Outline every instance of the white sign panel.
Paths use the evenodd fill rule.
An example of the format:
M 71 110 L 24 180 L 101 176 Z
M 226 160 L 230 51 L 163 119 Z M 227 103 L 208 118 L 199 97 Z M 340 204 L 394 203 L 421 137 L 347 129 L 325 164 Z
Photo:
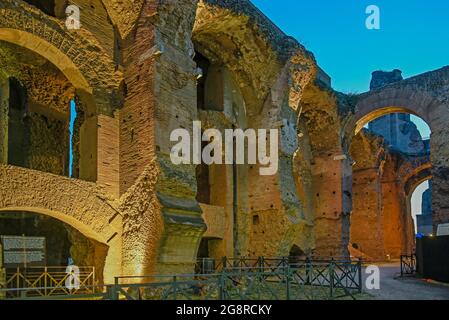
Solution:
M 449 223 L 445 223 L 447 224 L 439 224 L 437 230 L 437 236 L 449 236 Z

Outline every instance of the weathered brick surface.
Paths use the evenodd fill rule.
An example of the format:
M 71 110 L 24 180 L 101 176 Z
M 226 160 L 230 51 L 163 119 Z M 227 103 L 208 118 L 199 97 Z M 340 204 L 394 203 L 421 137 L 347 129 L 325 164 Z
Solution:
M 432 176 L 434 224 L 449 221 L 447 205 L 449 161 L 448 141 L 449 67 L 384 86 L 358 96 L 341 94 L 332 90 L 329 78 L 317 65 L 312 54 L 294 39 L 286 35 L 247 0 L 166 0 L 162 1 L 70 0 L 82 9 L 82 29 L 70 31 L 64 27 L 64 8 L 55 8 L 55 18 L 19 0 L 4 0 L 0 5 L 0 162 L 8 163 L 8 150 L 13 144 L 12 131 L 11 121 L 9 79 L 15 78 L 25 90 L 24 115 L 30 121 L 25 167 L 0 166 L 0 211 L 26 210 L 54 217 L 71 226 L 70 238 L 76 258 L 83 263 L 94 263 L 103 270 L 105 282 L 118 274 L 175 273 L 192 272 L 201 239 L 209 240 L 209 255 L 215 258 L 223 256 L 287 256 L 291 249 L 299 247 L 305 254 L 319 256 L 348 256 L 348 245 L 358 243 L 360 252 L 379 260 L 413 249 L 413 238 L 409 210 L 410 195 L 419 183 Z M 222 133 L 229 128 L 279 129 L 279 169 L 274 176 L 260 176 L 259 165 L 210 165 L 206 181 L 198 180 L 195 164 L 175 166 L 170 159 L 170 131 L 182 127 L 192 133 L 192 120 L 202 120 L 203 129 L 216 128 Z M 430 125 L 432 132 L 432 156 L 409 158 L 391 153 L 377 139 L 362 137 L 359 132 L 366 122 L 380 115 L 398 111 L 406 111 L 419 115 Z M 69 102 L 76 100 L 77 117 L 73 137 L 73 180 L 50 174 L 68 175 L 68 134 Z M 199 80 L 198 57 L 208 60 L 211 77 L 203 70 L 205 79 Z M 203 83 L 206 98 L 199 111 L 197 106 L 198 83 Z M 207 199 L 209 203 L 201 205 L 197 199 Z

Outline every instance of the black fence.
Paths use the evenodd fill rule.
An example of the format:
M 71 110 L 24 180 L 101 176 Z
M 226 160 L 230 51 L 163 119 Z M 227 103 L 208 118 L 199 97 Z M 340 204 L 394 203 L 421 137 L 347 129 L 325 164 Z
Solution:
M 416 244 L 417 272 L 421 277 L 449 283 L 449 236 L 440 236 L 436 237 L 425 237 L 418 239 Z
M 401 254 L 400 259 L 401 277 L 408 276 L 412 276 L 416 274 L 416 256 L 417 255 L 414 254 L 410 255 L 402 255 Z

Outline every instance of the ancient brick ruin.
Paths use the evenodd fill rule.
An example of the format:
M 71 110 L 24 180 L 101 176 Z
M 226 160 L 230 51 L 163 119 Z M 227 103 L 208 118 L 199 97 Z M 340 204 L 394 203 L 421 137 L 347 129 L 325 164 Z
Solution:
M 297 254 L 340 257 L 359 252 L 377 261 L 413 251 L 414 231 L 410 210 L 410 198 L 417 185 L 432 178 L 432 226 L 449 222 L 449 66 L 405 80 L 396 77 L 391 83 L 376 83 L 371 91 L 358 95 L 346 95 L 333 90 L 328 76 L 317 64 L 312 53 L 291 37 L 287 36 L 247 0 L 68 0 L 1 0 L 0 10 L 0 234 L 10 230 L 14 219 L 38 216 L 48 233 L 65 240 L 77 265 L 94 265 L 108 283 L 117 275 L 193 272 L 196 257 L 283 256 Z M 192 129 L 192 120 L 201 120 L 204 128 L 280 129 L 279 171 L 273 176 L 260 176 L 257 165 L 174 165 L 170 159 L 170 131 L 179 128 Z M 425 120 L 432 130 L 430 151 L 412 155 L 391 150 L 381 137 L 363 129 L 367 123 L 381 116 L 399 112 L 414 114 Z M 65 8 L 70 3 L 81 8 L 81 30 L 68 30 L 65 24 Z M 75 105 L 76 117 L 70 135 L 71 106 Z M 52 256 L 56 264 L 64 259 Z M 30 222 L 22 228 L 34 228 Z

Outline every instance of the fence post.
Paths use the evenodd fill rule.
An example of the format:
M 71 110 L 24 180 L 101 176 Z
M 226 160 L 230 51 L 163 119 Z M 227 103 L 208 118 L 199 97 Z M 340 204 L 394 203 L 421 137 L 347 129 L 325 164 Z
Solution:
M 119 282 L 118 277 L 115 277 L 114 280 L 114 285 L 109 288 L 108 298 L 112 300 L 119 300 L 119 292 L 118 290 L 119 286 Z
M 227 267 L 227 257 L 226 256 L 222 258 L 223 269 L 224 271 Z
M 306 259 L 306 275 L 305 284 L 307 285 L 311 285 L 311 275 L 313 271 L 312 266 L 311 260 L 308 256 Z
M 291 299 L 290 292 L 290 266 L 288 265 L 283 269 L 285 270 L 284 272 L 286 284 L 286 300 L 290 300 Z
M 174 296 L 174 300 L 177 300 L 177 276 L 173 276 L 173 282 L 172 280 L 173 286 Z
M 333 257 L 329 265 L 330 284 L 330 295 L 331 299 L 333 298 L 334 294 L 334 264 Z
M 225 300 L 225 280 L 224 276 L 225 274 L 225 270 L 224 270 L 220 273 L 219 277 L 219 281 L 218 285 L 219 289 L 219 300 Z
M 359 293 L 362 293 L 363 284 L 361 283 L 363 282 L 362 277 L 362 259 L 363 258 L 359 257 L 358 262 L 358 272 L 359 286 L 358 290 L 359 288 Z

